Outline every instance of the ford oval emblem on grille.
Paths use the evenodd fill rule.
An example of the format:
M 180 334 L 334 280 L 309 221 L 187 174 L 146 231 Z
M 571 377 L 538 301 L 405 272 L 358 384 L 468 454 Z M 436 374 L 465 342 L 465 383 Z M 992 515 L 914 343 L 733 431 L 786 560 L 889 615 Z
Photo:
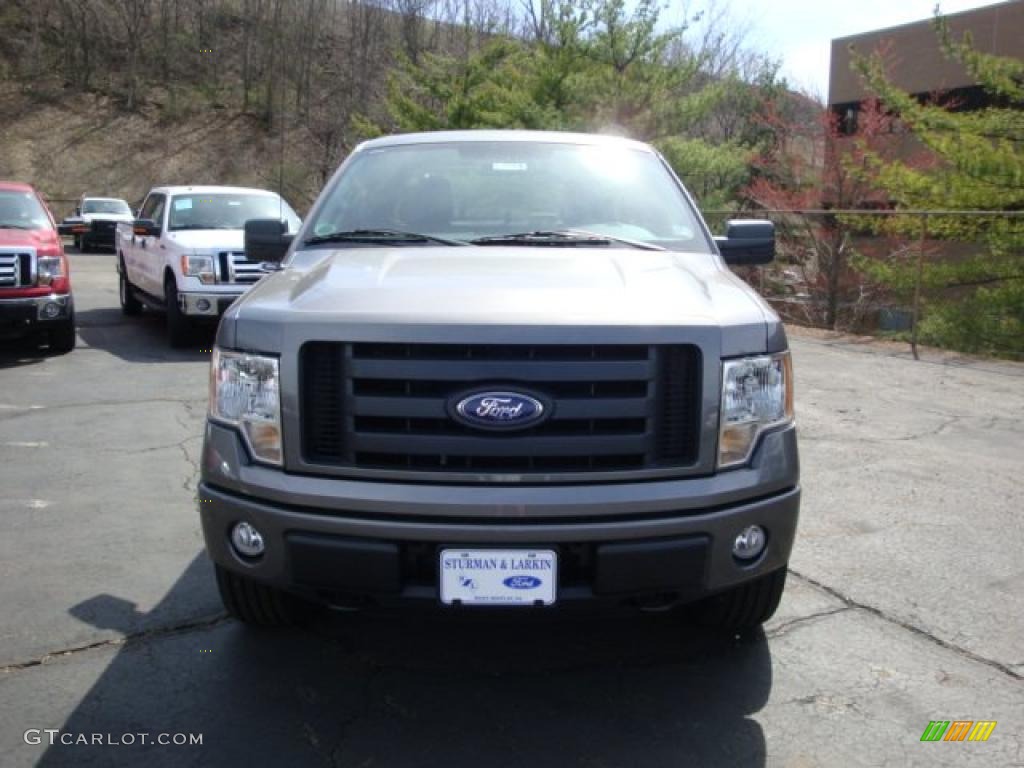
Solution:
M 507 391 L 482 391 L 456 397 L 451 413 L 455 419 L 467 425 L 485 429 L 521 429 L 534 425 L 546 418 L 547 414 L 544 404 L 537 398 L 522 393 Z

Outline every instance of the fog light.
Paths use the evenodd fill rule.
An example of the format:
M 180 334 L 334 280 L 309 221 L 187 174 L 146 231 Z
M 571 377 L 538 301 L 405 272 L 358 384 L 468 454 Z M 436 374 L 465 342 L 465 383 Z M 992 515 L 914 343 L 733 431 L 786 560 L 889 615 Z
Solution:
M 263 537 L 253 526 L 246 522 L 239 522 L 233 528 L 231 534 L 231 540 L 233 545 L 239 554 L 248 557 L 256 557 L 264 553 L 265 545 Z
M 733 546 L 733 555 L 738 559 L 747 561 L 755 559 L 763 552 L 766 542 L 766 533 L 759 525 L 752 525 L 745 528 L 736 536 Z
M 52 319 L 59 316 L 61 309 L 60 305 L 54 302 L 48 302 L 42 307 L 41 312 L 42 316 L 47 319 Z
M 211 306 L 210 301 L 204 298 L 202 298 L 197 300 L 196 305 L 199 311 L 206 312 L 210 310 Z

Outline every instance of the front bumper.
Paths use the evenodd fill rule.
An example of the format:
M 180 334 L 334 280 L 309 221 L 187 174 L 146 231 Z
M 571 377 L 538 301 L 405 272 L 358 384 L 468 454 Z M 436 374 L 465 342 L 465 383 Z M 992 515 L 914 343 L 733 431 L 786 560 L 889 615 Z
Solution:
M 205 293 L 199 292 L 183 292 L 178 294 L 179 306 L 183 314 L 190 316 L 216 318 L 223 314 L 232 303 L 242 295 L 244 291 L 232 292 L 234 293 L 212 292 Z
M 21 298 L 0 298 L 0 337 L 10 338 L 26 335 L 36 330 L 44 330 L 54 324 L 67 321 L 71 314 L 73 307 L 71 294 L 47 294 L 49 295 Z
M 750 467 L 705 478 L 611 484 L 499 487 L 419 485 L 297 476 L 247 463 L 240 442 L 232 431 L 211 423 L 207 428 L 199 506 L 207 551 L 218 565 L 257 580 L 330 603 L 388 602 L 405 598 L 437 601 L 437 555 L 444 546 L 555 548 L 559 554 L 558 604 L 598 601 L 641 604 L 687 602 L 758 577 L 787 565 L 795 536 L 800 500 L 795 432 L 792 428 L 764 436 Z M 258 528 L 267 544 L 264 554 L 255 562 L 236 555 L 228 539 L 233 524 L 244 520 Z M 736 534 L 751 523 L 760 525 L 769 533 L 766 549 L 754 563 L 739 563 L 730 551 Z

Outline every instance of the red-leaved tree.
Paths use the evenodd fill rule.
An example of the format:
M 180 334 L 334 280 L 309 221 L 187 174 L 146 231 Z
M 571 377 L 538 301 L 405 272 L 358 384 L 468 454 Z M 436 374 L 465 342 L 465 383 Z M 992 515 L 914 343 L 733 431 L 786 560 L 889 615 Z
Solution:
M 763 118 L 772 140 L 754 162 L 754 178 L 743 192 L 748 205 L 767 210 L 776 222 L 781 260 L 796 268 L 809 298 L 806 321 L 832 329 L 836 328 L 842 306 L 860 307 L 869 297 L 859 275 L 851 266 L 854 232 L 864 225 L 855 218 L 836 214 L 800 212 L 888 207 L 885 197 L 873 182 L 874 159 L 911 151 L 909 140 L 895 120 L 883 110 L 877 100 L 868 100 L 842 114 L 820 104 L 800 115 L 784 114 L 775 109 L 767 112 Z

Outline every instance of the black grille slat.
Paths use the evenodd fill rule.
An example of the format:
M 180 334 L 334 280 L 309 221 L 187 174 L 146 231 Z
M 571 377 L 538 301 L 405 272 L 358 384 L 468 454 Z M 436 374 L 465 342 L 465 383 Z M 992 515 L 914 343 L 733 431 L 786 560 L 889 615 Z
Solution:
M 304 362 L 301 385 L 303 409 L 302 414 L 302 430 L 305 452 L 308 459 L 314 461 L 337 463 L 344 458 L 344 426 L 342 405 L 344 401 L 343 378 L 343 349 L 337 345 L 326 343 L 311 343 L 303 347 Z
M 352 345 L 353 358 L 368 359 L 463 360 L 555 360 L 561 362 L 584 360 L 649 360 L 649 347 L 638 345 L 500 345 L 442 344 L 357 343 Z
M 25 286 L 30 286 L 33 280 L 32 273 L 32 254 L 28 253 L 19 253 L 20 275 L 20 285 Z
M 359 452 L 403 452 L 416 455 L 433 454 L 460 456 L 523 456 L 527 455 L 548 456 L 571 455 L 609 455 L 643 453 L 649 441 L 649 435 L 604 436 L 598 441 L 589 436 L 559 436 L 555 437 L 515 436 L 470 437 L 429 434 L 400 434 L 356 433 L 352 438 L 355 450 Z
M 417 366 L 409 366 L 409 359 L 377 359 L 353 358 L 351 375 L 356 378 L 419 380 L 472 381 L 501 380 L 508 381 L 598 381 L 647 380 L 653 375 L 653 364 L 649 361 L 575 361 L 571 362 L 526 360 L 499 361 L 485 360 L 457 360 L 417 361 Z
M 551 416 L 552 420 L 573 419 L 596 419 L 647 418 L 655 413 L 656 406 L 653 399 L 645 398 L 615 398 L 559 399 L 557 409 Z M 386 397 L 362 396 L 350 398 L 348 411 L 355 416 L 371 416 L 417 418 L 446 418 L 447 414 L 445 401 L 439 398 L 390 396 Z
M 700 420 L 701 363 L 699 350 L 693 347 L 670 347 L 660 358 L 659 374 L 656 386 L 658 390 L 658 405 L 656 451 L 656 461 L 668 464 L 689 464 L 697 460 L 698 441 L 693 438 L 699 434 Z
M 699 448 L 700 352 L 691 345 L 488 345 L 310 342 L 303 346 L 300 360 L 302 448 L 306 462 L 331 466 L 442 472 L 479 471 L 513 473 L 615 471 L 695 464 Z M 527 429 L 502 432 L 481 431 L 450 418 L 449 403 L 461 393 L 490 388 L 518 388 L 546 399 L 552 409 L 547 420 Z

